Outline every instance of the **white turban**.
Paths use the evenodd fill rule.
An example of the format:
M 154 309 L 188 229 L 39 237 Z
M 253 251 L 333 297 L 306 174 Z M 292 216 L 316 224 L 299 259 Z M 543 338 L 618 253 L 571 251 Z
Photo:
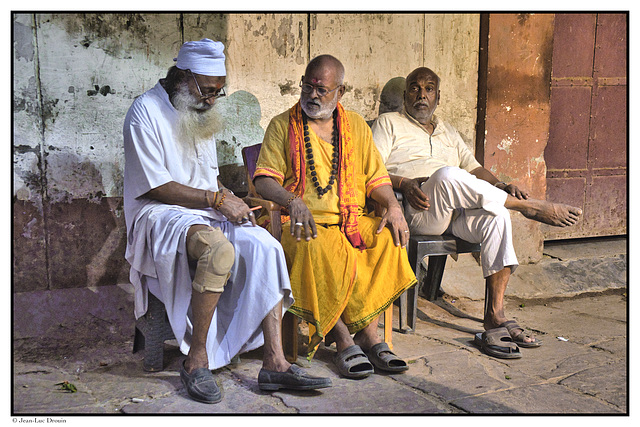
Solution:
M 213 41 L 207 38 L 197 41 L 192 41 L 184 43 L 180 49 L 177 58 L 173 58 L 178 68 L 184 70 L 188 69 L 196 74 L 210 76 L 226 76 L 224 46 L 221 42 Z

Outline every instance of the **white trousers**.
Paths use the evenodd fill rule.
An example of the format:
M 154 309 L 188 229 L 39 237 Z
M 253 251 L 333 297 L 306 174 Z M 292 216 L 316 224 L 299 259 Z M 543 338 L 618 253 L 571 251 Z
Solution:
M 405 210 L 412 234 L 439 235 L 447 232 L 469 242 L 481 244 L 481 261 L 483 272 L 485 278 L 507 267 L 514 271 L 518 264 L 512 241 L 512 228 L 509 211 L 504 206 L 508 194 L 458 167 L 444 167 L 435 172 L 420 188 L 429 197 L 430 207 L 427 211 L 416 210 L 406 203 Z

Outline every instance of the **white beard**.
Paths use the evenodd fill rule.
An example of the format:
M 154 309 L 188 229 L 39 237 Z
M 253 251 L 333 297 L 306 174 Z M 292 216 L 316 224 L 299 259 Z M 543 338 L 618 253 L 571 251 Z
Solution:
M 301 102 L 301 108 L 309 118 L 314 119 L 328 119 L 332 117 L 333 112 L 336 108 L 338 102 L 336 94 L 334 94 L 334 99 L 330 101 L 322 102 L 309 99 Z
M 216 111 L 210 106 L 202 102 L 196 102 L 185 86 L 182 86 L 173 96 L 171 100 L 173 104 L 178 112 L 178 122 L 176 128 L 176 137 L 178 144 L 181 148 L 187 148 L 192 150 L 199 146 L 203 143 L 210 142 L 216 132 L 220 130 L 220 118 Z

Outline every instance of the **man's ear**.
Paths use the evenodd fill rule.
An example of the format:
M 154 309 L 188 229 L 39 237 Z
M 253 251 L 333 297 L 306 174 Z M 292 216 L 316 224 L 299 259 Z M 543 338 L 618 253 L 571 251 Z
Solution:
M 438 88 L 437 95 L 437 105 L 441 104 L 440 103 L 440 91 Z

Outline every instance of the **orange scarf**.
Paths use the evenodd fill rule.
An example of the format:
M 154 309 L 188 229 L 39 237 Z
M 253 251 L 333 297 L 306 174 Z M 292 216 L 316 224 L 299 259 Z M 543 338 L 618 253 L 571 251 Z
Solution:
M 339 200 L 340 200 L 341 231 L 345 234 L 350 243 L 356 248 L 363 250 L 366 246 L 358 230 L 358 216 L 359 212 L 354 184 L 355 178 L 354 144 L 352 138 L 350 124 L 344 109 L 339 102 L 337 108 L 338 115 L 337 120 L 339 139 L 339 156 L 340 160 L 337 179 Z M 290 151 L 294 181 L 285 188 L 301 198 L 304 194 L 306 182 L 306 162 L 304 144 L 302 110 L 299 101 L 289 110 L 289 128 L 288 128 Z M 289 218 L 283 214 L 282 221 L 286 222 Z

